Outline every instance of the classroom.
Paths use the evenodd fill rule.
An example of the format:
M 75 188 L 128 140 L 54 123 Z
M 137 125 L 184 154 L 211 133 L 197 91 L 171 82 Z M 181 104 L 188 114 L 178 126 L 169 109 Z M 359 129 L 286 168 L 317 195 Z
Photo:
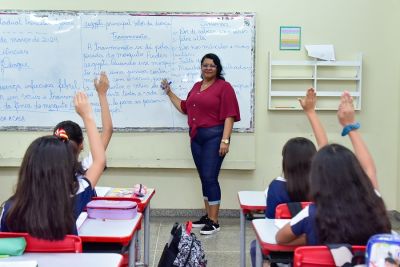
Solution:
M 380 1 L 364 0 L 339 1 L 316 0 L 287 0 L 281 1 L 261 0 L 245 1 L 211 0 L 197 1 L 193 0 L 113 1 L 62 1 L 39 0 L 35 1 L 3 0 L 0 6 L 2 10 L 50 11 L 134 12 L 148 14 L 180 13 L 221 14 L 251 14 L 254 21 L 254 39 L 250 39 L 252 46 L 252 88 L 246 108 L 245 124 L 232 133 L 229 153 L 223 163 L 219 177 L 222 192 L 220 216 L 236 216 L 239 225 L 239 208 L 237 196 L 238 191 L 263 191 L 273 179 L 281 174 L 281 150 L 286 141 L 295 136 L 302 136 L 314 140 L 311 129 L 297 101 L 284 99 L 283 105 L 289 109 L 270 107 L 271 84 L 269 79 L 271 68 L 270 60 L 302 61 L 314 59 L 307 55 L 306 45 L 333 45 L 336 61 L 354 61 L 362 58 L 362 91 L 358 91 L 360 103 L 356 112 L 357 119 L 361 124 L 360 130 L 375 161 L 380 183 L 379 189 L 388 210 L 400 212 L 400 77 L 400 54 L 397 46 L 400 36 L 397 26 L 399 22 L 400 2 L 395 0 Z M 131 187 L 135 184 L 142 183 L 157 190 L 151 202 L 152 213 L 158 214 L 200 214 L 203 205 L 200 182 L 192 157 L 187 129 L 184 124 L 177 129 L 157 131 L 144 126 L 145 130 L 136 128 L 115 130 L 106 152 L 107 168 L 98 185 L 114 187 Z M 15 186 L 22 157 L 29 144 L 36 138 L 50 132 L 39 128 L 24 130 L 0 127 L 0 203 L 6 201 L 12 193 Z M 339 143 L 351 148 L 350 139 L 340 136 L 341 128 L 337 121 L 335 103 L 339 104 L 339 95 L 323 97 L 328 108 L 317 112 L 325 127 L 330 143 Z M 283 27 L 295 27 L 301 30 L 299 49 L 284 49 L 281 37 Z M 19 121 L 18 115 L 11 118 L 2 112 L 0 121 Z M 119 81 L 110 79 L 110 95 L 114 84 Z M 233 61 L 242 59 L 240 55 L 230 56 Z M 304 93 L 308 88 L 306 82 L 301 81 Z M 141 114 L 130 114 L 117 120 L 122 122 L 127 117 Z M 63 84 L 72 90 L 77 85 Z M 147 116 L 157 117 L 156 111 Z M 340 87 L 349 85 L 345 80 Z M 341 91 L 348 88 L 337 88 Z

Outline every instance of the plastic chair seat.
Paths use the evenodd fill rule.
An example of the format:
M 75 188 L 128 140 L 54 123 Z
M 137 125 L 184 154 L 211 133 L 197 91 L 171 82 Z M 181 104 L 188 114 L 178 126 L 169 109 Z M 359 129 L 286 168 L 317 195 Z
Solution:
M 52 241 L 48 240 L 40 239 L 33 237 L 27 233 L 4 232 L 0 232 L 0 238 L 21 237 L 25 238 L 27 244 L 25 250 L 27 252 L 42 252 L 69 253 L 67 252 L 74 253 L 82 253 L 82 242 L 80 236 L 70 235 L 66 235 L 63 240 Z
M 326 246 L 302 246 L 295 249 L 294 256 L 293 267 L 315 267 L 319 266 L 334 267 L 336 266 L 334 260 L 328 247 Z M 358 252 L 365 253 L 366 246 L 352 246 L 353 252 L 354 253 Z

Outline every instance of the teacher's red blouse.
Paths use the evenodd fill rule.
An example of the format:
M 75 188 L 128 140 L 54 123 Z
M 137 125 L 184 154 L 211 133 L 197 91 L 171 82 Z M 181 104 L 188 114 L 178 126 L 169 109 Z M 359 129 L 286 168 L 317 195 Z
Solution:
M 219 125 L 223 125 L 227 117 L 233 117 L 235 122 L 240 120 L 240 114 L 239 107 L 235 92 L 230 83 L 218 78 L 211 86 L 209 86 L 206 90 L 200 91 L 202 82 L 196 82 L 188 94 L 187 99 L 181 101 L 181 108 L 184 113 L 188 115 L 188 124 L 190 128 L 190 137 L 192 138 L 196 135 L 198 127 L 205 128 L 211 127 Z

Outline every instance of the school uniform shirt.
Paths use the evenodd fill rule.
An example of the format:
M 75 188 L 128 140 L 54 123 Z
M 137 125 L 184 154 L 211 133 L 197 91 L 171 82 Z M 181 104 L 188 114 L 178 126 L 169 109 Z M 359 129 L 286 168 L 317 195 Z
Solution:
M 11 200 L 7 200 L 4 204 L 3 207 L 2 212 L 0 216 L 0 231 L 3 232 L 9 232 L 9 230 L 6 224 L 6 215 L 8 214 L 9 210 L 12 205 L 12 201 Z
M 266 202 L 266 207 L 265 213 L 266 217 L 271 219 L 275 218 L 275 212 L 276 208 L 279 204 L 291 202 L 291 200 L 288 194 L 286 184 L 286 179 L 282 177 L 278 177 L 272 181 L 269 186 L 268 189 L 267 197 Z
M 92 198 L 96 196 L 96 193 L 90 182 L 87 178 L 82 175 L 77 175 L 77 179 L 79 186 L 78 190 L 75 195 L 74 204 L 74 215 L 75 219 L 77 219 L 82 211 L 84 210 L 88 202 L 90 202 Z
M 188 123 L 190 130 L 190 137 L 193 139 L 197 132 L 197 127 L 206 128 L 223 125 L 227 117 L 233 117 L 235 122 L 240 121 L 240 114 L 238 102 L 233 88 L 230 83 L 218 78 L 213 84 L 209 86 L 206 90 L 200 91 L 202 82 L 195 83 L 188 95 L 186 100 L 182 100 L 180 105 L 183 112 L 188 115 Z
M 93 163 L 93 158 L 91 153 L 89 152 L 88 156 L 87 156 L 81 161 L 81 165 L 84 171 L 87 171 L 89 168 Z M 96 190 L 95 192 L 95 188 L 93 188 L 94 192 L 92 197 L 96 197 L 97 195 Z M 79 176 L 78 174 L 77 178 Z M 105 168 L 106 170 L 106 167 Z
M 88 156 L 87 156 L 81 161 L 81 165 L 83 169 L 84 171 L 85 169 L 85 171 L 89 169 L 89 168 L 92 164 L 93 163 L 93 159 L 91 153 L 89 153 Z
M 319 243 L 317 236 L 316 229 L 316 205 L 313 203 L 301 210 L 296 216 L 291 219 L 290 224 L 292 232 L 297 236 L 304 234 L 306 234 L 306 239 L 307 245 L 318 245 Z

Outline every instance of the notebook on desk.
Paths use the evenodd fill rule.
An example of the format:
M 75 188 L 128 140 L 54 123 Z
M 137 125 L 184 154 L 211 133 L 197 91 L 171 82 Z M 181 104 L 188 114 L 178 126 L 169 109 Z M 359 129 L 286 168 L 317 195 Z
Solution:
M 130 198 L 134 197 L 134 193 L 132 188 L 111 188 L 113 189 L 109 190 L 105 196 L 106 197 L 125 197 Z
M 120 188 L 104 187 L 100 187 L 96 186 L 96 189 L 97 197 L 108 198 L 130 198 L 139 201 L 140 201 L 147 196 L 140 197 L 134 194 L 134 188 Z
M 103 197 L 107 195 L 110 190 L 111 192 L 112 187 L 108 187 L 96 186 L 95 189 L 96 193 L 98 197 Z
M 292 220 L 290 219 L 275 219 L 274 222 L 275 226 L 276 226 L 280 229 Z

